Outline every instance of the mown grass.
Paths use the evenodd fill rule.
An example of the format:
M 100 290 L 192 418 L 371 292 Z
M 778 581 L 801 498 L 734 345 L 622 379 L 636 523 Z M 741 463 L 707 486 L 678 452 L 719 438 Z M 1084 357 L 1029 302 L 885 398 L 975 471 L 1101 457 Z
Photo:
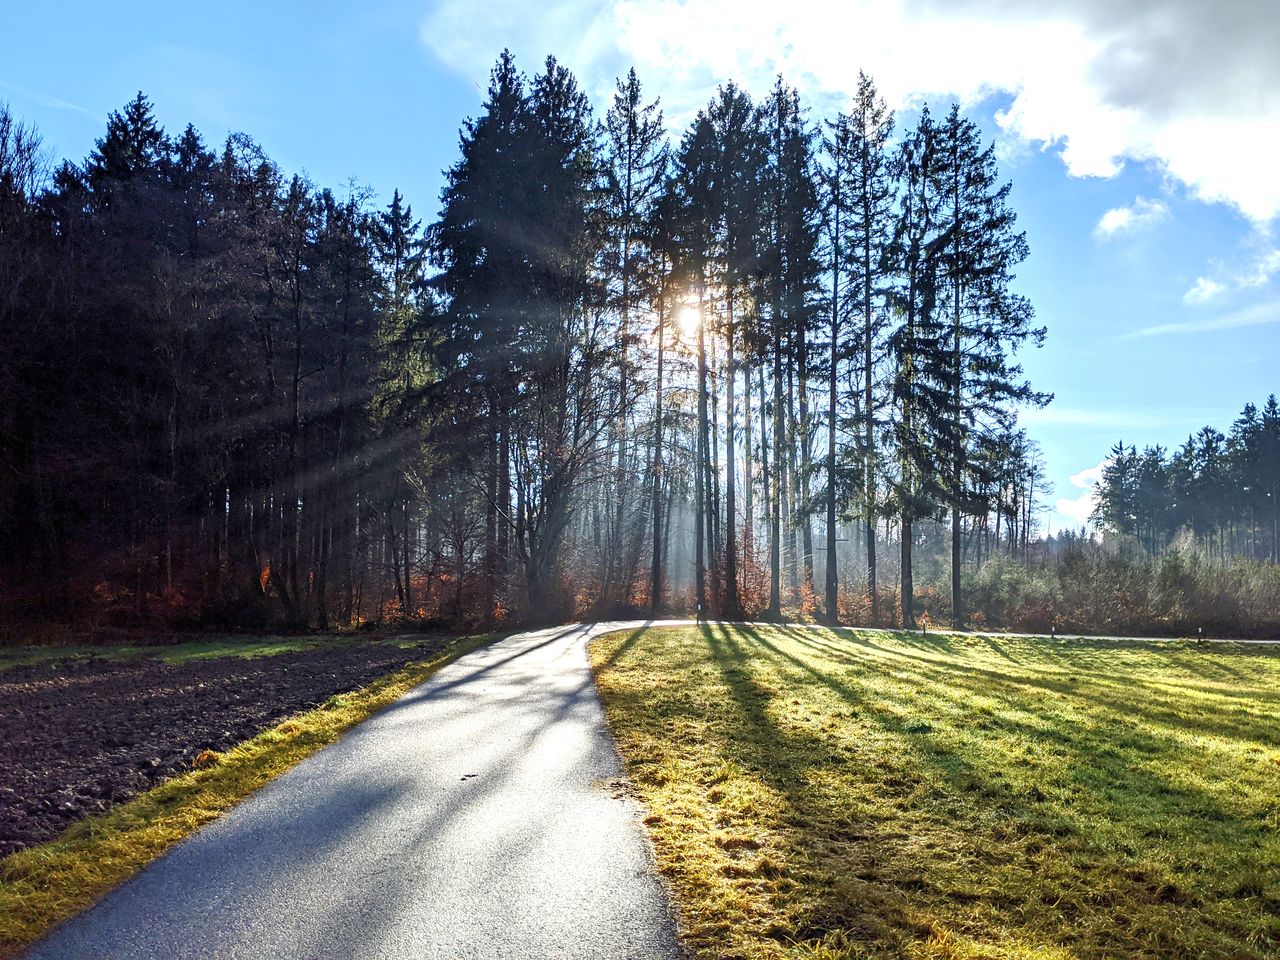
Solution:
M 0 959 L 15 956 L 53 926 L 79 913 L 181 840 L 311 754 L 339 738 L 343 733 L 412 689 L 449 662 L 492 641 L 492 635 L 461 639 L 434 659 L 412 663 L 356 691 L 331 698 L 325 705 L 296 715 L 226 753 L 208 757 L 208 766 L 168 781 L 108 813 L 80 821 L 52 842 L 0 859 Z
M 1280 957 L 1280 651 L 1270 648 L 855 632 L 713 625 L 610 634 L 591 647 L 597 683 L 631 779 L 645 805 L 661 871 L 674 886 L 687 942 L 699 958 L 1067 958 Z
M 93 657 L 112 660 L 150 658 L 173 664 L 194 660 L 228 657 L 254 658 L 329 647 L 348 647 L 370 642 L 417 643 L 422 637 L 410 635 L 381 640 L 350 634 L 316 634 L 285 636 L 248 636 L 232 634 L 213 634 L 178 643 L 149 645 L 140 644 L 66 645 L 32 644 L 0 647 L 0 671 L 13 666 L 82 659 Z

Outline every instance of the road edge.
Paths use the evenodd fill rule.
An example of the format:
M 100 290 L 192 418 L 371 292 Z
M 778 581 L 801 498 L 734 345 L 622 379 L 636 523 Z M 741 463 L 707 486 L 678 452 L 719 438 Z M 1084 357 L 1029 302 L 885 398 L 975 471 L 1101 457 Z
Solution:
M 635 808 L 636 824 L 643 841 L 650 869 L 660 886 L 676 933 L 677 949 L 680 960 L 693 960 L 695 954 L 686 937 L 687 925 L 682 905 L 670 880 L 660 868 L 652 832 L 645 821 L 650 811 L 631 782 L 628 759 L 619 748 L 607 705 L 598 688 L 599 667 L 604 666 L 597 662 L 594 650 L 602 641 L 620 634 L 632 633 L 633 639 L 648 629 L 697 625 L 692 621 L 646 621 L 638 625 L 624 626 L 601 633 L 589 639 L 586 645 L 586 654 L 594 692 L 599 703 L 607 736 L 618 762 L 621 788 Z

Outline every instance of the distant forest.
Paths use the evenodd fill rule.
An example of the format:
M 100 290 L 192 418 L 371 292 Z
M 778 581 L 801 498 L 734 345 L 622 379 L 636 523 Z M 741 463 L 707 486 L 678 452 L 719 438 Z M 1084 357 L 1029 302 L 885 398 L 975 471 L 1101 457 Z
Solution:
M 551 58 L 531 77 L 502 54 L 478 116 L 465 123 L 435 216 L 424 223 L 398 191 L 379 208 L 358 188 L 335 191 L 283 173 L 249 137 L 235 133 L 216 151 L 190 126 L 174 137 L 159 127 L 143 94 L 115 114 L 86 161 L 50 166 L 35 131 L 0 109 L 0 581 L 7 620 L 54 617 L 116 625 L 344 627 L 402 621 L 486 624 L 646 611 L 916 625 L 919 619 L 1035 627 L 1074 622 L 1063 585 L 1009 595 L 1057 563 L 1038 535 L 1038 500 L 1050 492 L 1036 445 L 1017 424 L 1018 409 L 1050 402 L 1027 381 L 1015 357 L 1046 337 L 1011 281 L 1028 252 L 991 146 L 957 106 L 901 130 L 865 75 L 846 113 L 819 121 L 782 80 L 759 102 L 731 83 L 721 87 L 676 142 L 632 71 L 599 119 L 571 73 Z M 1098 516 L 1107 528 L 1160 550 L 1184 519 L 1138 520 L 1126 497 L 1145 461 L 1128 448 L 1109 466 Z M 1275 540 L 1217 512 L 1204 532 L 1231 531 L 1221 550 L 1275 556 Z M 1102 579 L 1112 553 L 1068 538 Z M 1087 613 L 1089 623 L 1116 624 L 1119 601 Z
M 1112 448 L 1099 485 L 1095 519 L 1106 529 L 1136 538 L 1152 555 L 1165 551 L 1183 532 L 1192 534 L 1221 557 L 1240 556 L 1275 562 L 1280 559 L 1280 405 L 1272 394 L 1261 409 L 1248 403 L 1226 435 L 1210 425 L 1201 429 L 1171 454 L 1161 446 L 1147 446 L 1139 453 L 1135 446 L 1118 443 Z

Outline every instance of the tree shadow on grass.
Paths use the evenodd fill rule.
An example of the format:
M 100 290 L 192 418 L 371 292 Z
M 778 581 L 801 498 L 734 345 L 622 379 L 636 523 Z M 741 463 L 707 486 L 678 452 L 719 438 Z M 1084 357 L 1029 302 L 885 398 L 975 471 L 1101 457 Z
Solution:
M 642 636 L 652 627 L 647 623 L 635 629 L 606 657 L 601 665 L 601 669 L 611 667 L 631 650 Z
M 979 729 L 990 730 L 990 736 L 1022 737 L 1031 742 L 1049 743 L 1055 747 L 1063 769 L 1095 807 L 1104 806 L 1111 821 L 1121 822 L 1142 811 L 1144 821 L 1156 824 L 1164 814 L 1218 823 L 1222 829 L 1244 836 L 1263 828 L 1260 822 L 1230 813 L 1224 805 L 1239 774 L 1233 758 L 1210 754 L 1192 757 L 1182 737 L 1208 734 L 1243 743 L 1276 742 L 1276 724 L 1261 725 L 1261 717 L 1244 718 L 1255 722 L 1234 724 L 1205 717 L 1188 717 L 1162 700 L 1158 706 L 1142 686 L 1102 695 L 1069 682 L 1046 681 L 1024 682 L 1005 673 L 958 664 L 943 664 L 905 652 L 876 648 L 911 662 L 911 678 L 950 711 L 952 717 L 971 716 Z M 1214 792 L 1189 777 L 1172 780 L 1151 768 L 1160 761 L 1201 775 L 1206 784 L 1216 777 L 1224 789 Z M 990 716 L 978 716 L 964 694 L 964 690 L 998 699 L 1004 707 Z M 1054 702 L 1074 708 L 1082 706 L 1101 718 L 1104 724 L 1086 723 L 1052 708 Z M 895 733 L 910 732 L 898 719 L 884 725 Z M 1162 726 L 1165 732 L 1153 734 L 1139 722 Z M 795 641 L 814 647 L 812 637 L 794 636 Z M 1061 700 L 1044 701 L 1044 692 L 1061 694 Z M 816 648 L 829 657 L 833 651 L 819 643 Z
M 1055 660 L 1078 669 L 1104 669 L 1113 663 L 1116 654 L 1137 654 L 1158 664 L 1159 673 L 1174 669 L 1228 685 L 1254 679 L 1233 664 L 1260 659 L 1280 663 L 1280 646 L 1216 641 L 1202 645 L 1190 640 L 1178 641 L 1121 638 L 1002 636 L 990 634 L 943 632 L 927 633 L 897 630 L 876 630 L 865 628 L 838 628 L 830 631 L 833 635 L 854 640 L 864 637 L 889 636 L 918 648 L 931 649 L 948 657 L 962 653 L 965 644 L 983 645 L 1007 659 L 1034 664 L 1038 657 L 1018 657 L 1014 650 L 1020 646 L 1036 645 L 1052 649 Z M 794 625 L 782 625 L 788 629 L 796 629 Z
M 1263 825 L 1227 811 L 1223 802 L 1236 770 L 1222 770 L 1224 790 L 1215 793 L 1184 780 L 1174 782 L 1152 770 L 1146 760 L 1162 758 L 1191 770 L 1194 765 L 1186 745 L 1177 741 L 1172 733 L 1212 734 L 1239 741 L 1261 742 L 1274 734 L 1274 724 L 1265 730 L 1188 717 L 1169 709 L 1154 709 L 1142 690 L 1109 697 L 1079 690 L 1075 684 L 1046 681 L 1025 682 L 1004 672 L 947 663 L 867 644 L 915 663 L 909 668 L 911 679 L 951 712 L 938 718 L 943 723 L 975 712 L 963 693 L 966 689 L 999 699 L 1006 707 L 990 719 L 991 733 L 1055 745 L 1060 765 L 1096 805 L 1105 806 L 1111 821 L 1122 822 L 1136 811 L 1148 811 L 1146 820 L 1156 822 L 1164 813 L 1219 823 L 1222 830 L 1244 837 Z M 938 747 L 929 737 L 918 741 L 925 751 L 918 759 L 936 768 L 957 771 L 949 778 L 960 785 L 973 783 L 973 764 L 959 770 L 954 749 Z M 1102 715 L 1104 725 L 1085 724 L 1049 709 L 1035 711 L 1036 697 L 1047 691 L 1061 694 L 1066 704 L 1073 700 Z M 894 734 L 912 733 L 918 723 L 882 709 L 866 714 Z M 1171 735 L 1154 735 L 1135 724 L 1138 718 L 1163 724 Z M 790 639 L 815 647 L 813 637 L 795 631 Z M 798 662 L 759 635 L 754 638 L 772 651 Z M 1201 756 L 1195 768 L 1203 772 L 1212 762 Z M 827 685 L 838 690 L 844 685 L 828 679 Z M 820 677 L 822 672 L 804 665 L 807 672 Z M 831 650 L 817 643 L 818 649 L 829 657 Z M 855 692 L 850 702 L 865 700 Z M 1031 694 L 1030 707 L 1022 692 Z M 1222 767 L 1225 759 L 1212 761 Z M 966 680 L 957 684 L 957 674 Z
M 945 796 L 973 799 L 975 816 L 986 810 L 987 828 L 1000 821 L 1025 834 L 1045 834 L 1043 844 L 1050 847 L 1073 832 L 1088 850 L 1094 842 L 1085 823 L 1072 823 L 1072 810 L 1049 803 L 1040 791 L 1016 792 L 992 760 L 931 736 L 929 706 L 915 717 L 876 704 L 865 692 L 787 651 L 754 626 L 730 628 L 703 626 L 701 632 L 736 709 L 722 750 L 760 774 L 805 822 L 831 817 L 825 798 L 813 791 L 812 779 L 832 766 L 828 738 L 816 731 L 782 729 L 769 713 L 771 683 L 762 675 L 779 667 L 821 684 L 894 739 L 906 756 L 904 775 L 886 777 L 888 789 L 906 804 L 921 780 L 940 783 Z M 1212 820 L 1224 836 L 1243 836 L 1258 825 L 1224 810 L 1220 798 L 1185 783 L 1175 784 L 1135 764 L 1133 754 L 1171 752 L 1170 743 L 1126 725 L 1126 718 L 1151 706 L 1139 693 L 1115 703 L 1104 697 L 1084 696 L 1069 682 L 1034 680 L 986 668 L 940 662 L 917 654 L 860 641 L 895 659 L 908 675 L 902 682 L 916 683 L 953 711 L 934 722 L 948 723 L 974 708 L 964 697 L 965 689 L 1001 698 L 1010 708 L 1024 714 L 1047 689 L 1088 702 L 1106 713 L 1110 730 L 1064 729 L 1067 718 L 1037 722 L 1001 715 L 997 735 L 1051 742 L 1058 748 L 1057 769 L 1089 795 L 1090 806 L 1122 825 L 1138 809 L 1151 809 L 1150 822 L 1164 813 L 1188 823 L 1197 817 Z M 1107 894 L 1139 904 L 1160 902 L 1168 886 L 1135 875 L 1107 878 L 1118 887 Z M 917 897 L 920 891 L 908 884 L 884 901 L 884 915 L 860 924 L 868 932 L 901 921 L 903 905 Z M 787 630 L 785 636 L 829 657 L 839 653 L 846 662 L 867 666 L 867 661 L 814 639 L 811 631 Z M 910 850 L 879 849 L 875 854 L 890 865 L 885 875 L 911 876 L 914 866 Z M 1113 946 L 1132 945 L 1133 941 L 1120 930 L 1103 936 Z M 831 903 L 841 924 L 850 922 L 844 905 Z M 1126 741 L 1119 750 L 1109 739 L 1116 730 L 1123 730 Z M 1057 930 L 1066 939 L 1075 935 L 1068 917 Z M 1131 855 L 1143 853 L 1135 822 Z M 822 917 L 815 917 L 813 928 L 801 934 L 824 933 Z M 1161 905 L 1161 910 L 1194 909 L 1189 903 Z M 1005 866 L 1026 872 L 1028 865 L 1010 862 Z M 983 830 L 981 819 L 965 829 Z M 1184 718 L 1171 715 L 1167 721 L 1181 723 Z
M 814 796 L 811 785 L 811 773 L 829 752 L 821 741 L 810 734 L 784 730 L 768 716 L 770 703 L 776 693 L 752 666 L 757 657 L 742 644 L 734 630 L 722 624 L 703 624 L 699 630 L 728 693 L 731 710 L 722 712 L 727 721 L 723 739 L 717 743 L 717 753 L 748 770 L 766 784 L 793 811 L 786 819 L 801 826 L 800 840 L 814 821 L 830 817 Z M 851 905 L 840 903 L 837 896 L 822 897 L 820 908 L 801 920 L 797 928 L 774 931 L 775 940 L 816 941 L 831 933 L 853 933 L 869 942 L 896 935 L 880 913 L 901 913 L 903 899 L 890 890 L 885 893 L 896 902 L 893 910 L 850 909 Z M 783 851 L 787 861 L 804 865 L 793 879 L 813 890 L 830 890 L 830 879 L 814 873 L 810 865 L 811 851 L 785 843 Z M 845 823 L 842 828 L 846 836 L 870 837 L 874 831 L 870 825 Z M 870 859 L 879 855 L 867 845 L 858 852 Z
M 1177 690 L 1158 694 L 1152 687 L 1158 682 L 1141 677 L 1121 679 L 1095 668 L 1077 668 L 1076 672 L 1085 676 L 1086 690 L 1079 678 L 1058 667 L 1028 665 L 1027 672 L 1016 674 L 993 668 L 964 663 L 954 652 L 948 660 L 920 654 L 909 646 L 890 647 L 860 636 L 855 643 L 882 660 L 889 658 L 914 663 L 913 669 L 925 674 L 930 682 L 944 681 L 949 677 L 961 675 L 1010 688 L 1052 693 L 1093 705 L 1106 711 L 1118 721 L 1140 716 L 1147 721 L 1161 724 L 1173 731 L 1239 740 L 1244 733 L 1240 724 L 1216 719 L 1207 713 L 1191 717 L 1176 705 Z M 853 650 L 827 642 L 804 631 L 788 631 L 788 638 L 831 659 L 854 665 L 865 665 L 865 659 Z M 1189 686 L 1201 695 L 1223 699 L 1280 704 L 1280 691 L 1270 692 L 1259 687 L 1248 691 L 1234 691 Z M 1272 746 L 1280 745 L 1280 722 L 1272 723 L 1269 730 L 1260 724 L 1266 717 L 1247 714 L 1241 719 L 1254 721 L 1256 728 L 1248 732 L 1251 738 Z M 931 642 L 930 647 L 948 650 Z

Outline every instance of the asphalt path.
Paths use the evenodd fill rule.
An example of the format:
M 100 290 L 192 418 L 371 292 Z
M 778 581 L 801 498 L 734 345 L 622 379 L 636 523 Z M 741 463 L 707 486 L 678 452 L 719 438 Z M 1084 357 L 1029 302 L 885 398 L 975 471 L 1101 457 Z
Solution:
M 655 871 L 638 804 L 621 789 L 622 769 L 593 684 L 586 652 L 587 640 L 606 632 L 642 627 L 639 622 L 560 627 L 518 634 L 461 658 L 332 745 L 309 758 L 185 841 L 88 911 L 36 944 L 28 958 L 130 958 L 269 958 L 309 960 L 348 958 L 598 958 L 674 958 L 680 956 L 671 906 Z

